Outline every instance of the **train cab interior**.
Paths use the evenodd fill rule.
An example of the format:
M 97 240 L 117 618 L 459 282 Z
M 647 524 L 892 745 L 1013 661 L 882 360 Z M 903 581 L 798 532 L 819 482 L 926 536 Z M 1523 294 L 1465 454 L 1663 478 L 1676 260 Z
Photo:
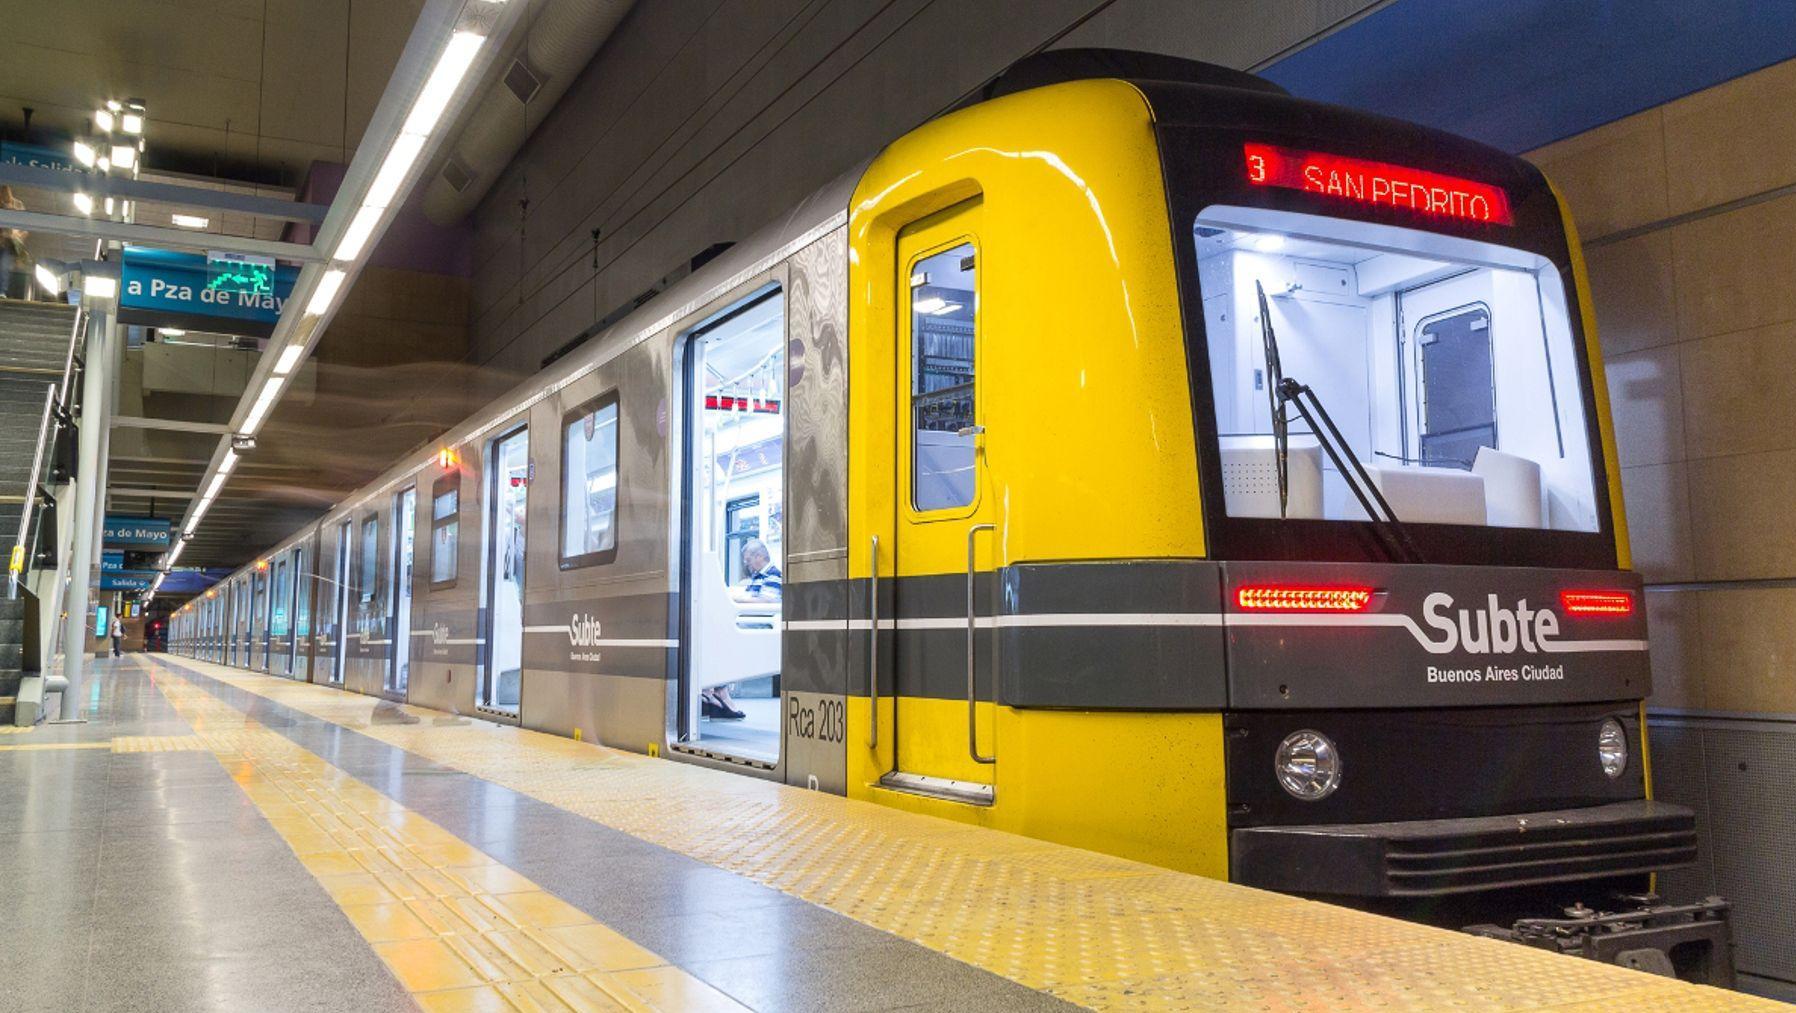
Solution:
M 694 334 L 687 348 L 690 505 L 687 518 L 689 655 L 682 683 L 684 719 L 677 738 L 688 746 L 757 763 L 774 764 L 779 755 L 783 550 L 785 337 L 783 297 L 773 290 Z
M 1592 446 L 1565 287 L 1554 264 L 1534 253 L 1416 230 L 1284 211 L 1220 206 L 1203 211 L 1194 227 L 1227 514 L 1233 517 L 1345 520 L 1368 518 L 1354 489 L 1294 405 L 1284 405 L 1290 426 L 1282 448 L 1274 430 L 1277 375 L 1308 386 L 1401 522 L 1592 532 L 1598 529 Z M 1281 459 L 1286 473 L 1282 505 L 1278 475 Z

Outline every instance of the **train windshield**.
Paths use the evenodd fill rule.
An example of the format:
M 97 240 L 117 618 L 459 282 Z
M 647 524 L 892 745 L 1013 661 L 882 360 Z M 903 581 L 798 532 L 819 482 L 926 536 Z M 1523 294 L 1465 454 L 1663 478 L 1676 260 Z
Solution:
M 1411 229 L 1279 210 L 1214 205 L 1199 214 L 1194 227 L 1226 512 L 1230 517 L 1363 522 L 1380 495 L 1403 524 L 1439 524 L 1587 532 L 1599 530 L 1591 427 L 1586 413 L 1566 289 L 1554 264 L 1531 252 Z

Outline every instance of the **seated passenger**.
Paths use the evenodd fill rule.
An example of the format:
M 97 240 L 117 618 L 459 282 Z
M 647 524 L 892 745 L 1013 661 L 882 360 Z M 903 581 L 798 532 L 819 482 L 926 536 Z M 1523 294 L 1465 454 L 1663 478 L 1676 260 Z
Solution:
M 745 543 L 742 552 L 742 561 L 748 576 L 741 590 L 733 594 L 740 601 L 778 601 L 782 595 L 782 574 L 779 568 L 772 564 L 769 550 L 760 539 L 752 538 Z
M 760 539 L 750 538 L 742 549 L 742 563 L 748 575 L 741 588 L 732 590 L 732 597 L 739 602 L 779 601 L 782 596 L 782 572 L 772 563 L 770 552 Z M 701 712 L 704 717 L 738 721 L 746 717 L 746 713 L 735 707 L 730 695 L 732 684 L 725 684 L 705 689 L 701 692 Z

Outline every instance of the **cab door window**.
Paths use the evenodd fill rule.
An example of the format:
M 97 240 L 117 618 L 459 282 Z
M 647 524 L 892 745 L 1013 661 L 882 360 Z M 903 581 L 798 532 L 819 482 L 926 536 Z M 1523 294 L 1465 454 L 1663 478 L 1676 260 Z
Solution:
M 975 342 L 976 338 L 976 253 L 970 241 L 919 259 L 913 265 L 910 278 L 910 302 L 913 364 L 911 392 L 913 507 L 920 512 L 972 506 L 977 494 L 976 470 Z

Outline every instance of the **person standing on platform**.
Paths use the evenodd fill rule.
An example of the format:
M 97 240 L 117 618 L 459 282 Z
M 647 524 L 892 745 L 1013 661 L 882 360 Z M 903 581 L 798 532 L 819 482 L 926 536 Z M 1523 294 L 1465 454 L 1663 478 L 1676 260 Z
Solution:
M 111 639 L 112 656 L 116 658 L 122 656 L 122 641 L 123 635 L 122 622 L 114 622 L 110 635 Z
M 27 232 L 12 228 L 0 228 L 0 298 L 15 298 L 26 299 L 30 297 L 30 276 L 27 263 L 28 257 L 24 244 Z M 0 186 L 0 210 L 24 210 L 24 204 L 16 196 L 10 186 Z

